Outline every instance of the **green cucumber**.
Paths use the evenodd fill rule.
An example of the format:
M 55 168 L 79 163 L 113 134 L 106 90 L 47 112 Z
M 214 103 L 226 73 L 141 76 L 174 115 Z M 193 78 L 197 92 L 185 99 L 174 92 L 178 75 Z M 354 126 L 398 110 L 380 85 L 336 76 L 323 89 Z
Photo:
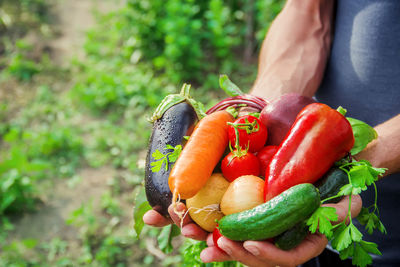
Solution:
M 339 192 L 341 187 L 349 183 L 348 177 L 346 173 L 342 170 L 338 168 L 332 168 L 315 184 L 319 190 L 321 200 L 334 196 Z M 295 247 L 304 240 L 308 233 L 308 228 L 304 220 L 293 227 L 294 228 L 289 229 L 280 235 L 276 237 L 274 241 L 276 246 L 284 250 L 289 250 Z M 325 203 L 337 203 L 341 198 L 333 198 Z
M 320 196 L 318 191 L 314 185 L 305 183 L 294 186 L 285 191 L 267 202 L 260 205 L 252 209 L 241 212 L 228 215 L 219 220 L 219 229 L 222 235 L 232 240 L 238 241 L 251 240 L 262 240 L 277 236 L 283 232 L 309 217 L 320 205 Z
M 308 227 L 305 222 L 306 221 L 301 221 L 294 226 L 276 237 L 275 236 L 274 242 L 277 247 L 283 250 L 289 250 L 295 247 L 304 240 L 304 239 L 308 234 L 309 232 Z
M 322 200 L 334 196 L 339 193 L 340 189 L 345 185 L 349 183 L 349 179 L 347 173 L 339 168 L 332 168 L 314 185 L 319 189 L 321 201 Z M 335 198 L 325 202 L 328 203 L 336 203 L 340 201 L 340 198 Z

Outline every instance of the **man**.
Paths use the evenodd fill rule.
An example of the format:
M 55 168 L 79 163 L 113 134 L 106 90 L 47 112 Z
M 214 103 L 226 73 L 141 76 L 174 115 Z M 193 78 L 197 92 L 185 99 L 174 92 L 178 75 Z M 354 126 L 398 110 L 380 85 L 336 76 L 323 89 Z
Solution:
M 378 202 L 381 218 L 387 229 L 388 235 L 373 235 L 364 239 L 378 243 L 383 256 L 374 258 L 375 266 L 400 266 L 400 225 L 395 221 L 399 208 L 395 201 L 400 188 L 400 96 L 400 16 L 400 1 L 394 0 L 302 0 L 288 0 L 285 6 L 273 23 L 262 46 L 260 54 L 258 76 L 250 93 L 272 100 L 285 93 L 294 92 L 308 96 L 316 96 L 319 101 L 327 104 L 334 108 L 340 105 L 348 109 L 348 115 L 374 125 L 379 137 L 357 156 L 357 159 L 368 159 L 374 166 L 388 168 L 386 175 L 393 174 L 378 182 Z M 225 254 L 213 247 L 212 239 L 208 238 L 209 247 L 202 252 L 201 257 L 205 262 L 230 260 L 234 259 L 250 266 L 293 266 L 303 264 L 310 266 L 336 266 L 337 255 L 326 250 L 320 258 L 313 258 L 324 251 L 328 241 L 324 236 L 316 234 L 307 236 L 305 241 L 292 251 L 283 251 L 278 249 L 271 243 L 258 241 L 234 242 L 222 237 L 218 240 L 218 244 L 225 252 Z M 207 234 L 187 218 L 181 231 L 183 235 L 194 239 L 205 240 Z M 146 224 L 162 226 L 169 223 L 152 210 L 143 217 Z M 334 205 L 341 220 L 345 217 L 349 200 L 346 198 Z M 361 200 L 358 196 L 352 198 L 352 217 L 358 216 L 361 206 Z M 362 195 L 365 207 L 371 205 L 371 191 Z M 328 252 L 328 262 L 324 261 Z M 173 221 L 178 219 L 172 214 Z

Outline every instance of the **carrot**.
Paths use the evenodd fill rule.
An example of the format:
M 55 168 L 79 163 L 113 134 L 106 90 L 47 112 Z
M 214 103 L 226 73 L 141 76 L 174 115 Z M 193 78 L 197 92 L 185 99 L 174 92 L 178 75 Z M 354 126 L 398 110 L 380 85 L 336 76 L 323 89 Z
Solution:
M 193 197 L 206 183 L 223 154 L 228 144 L 228 127 L 227 122 L 232 122 L 233 118 L 231 114 L 225 111 L 218 111 L 203 118 L 196 126 L 193 132 L 171 171 L 169 178 L 169 186 L 173 195 L 173 203 L 176 203 L 177 199 L 187 199 Z

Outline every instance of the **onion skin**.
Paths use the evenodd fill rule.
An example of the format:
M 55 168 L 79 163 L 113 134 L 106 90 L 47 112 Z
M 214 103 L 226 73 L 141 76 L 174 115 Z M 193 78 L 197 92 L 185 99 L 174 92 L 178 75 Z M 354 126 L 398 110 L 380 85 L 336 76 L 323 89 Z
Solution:
M 221 200 L 221 211 L 226 215 L 243 211 L 247 210 L 264 203 L 263 193 L 264 191 L 264 180 L 256 176 L 250 175 L 244 175 L 234 180 L 229 186 Z
M 243 94 L 245 95 L 241 95 L 224 99 L 209 109 L 206 113 L 206 114 L 210 114 L 219 110 L 224 110 L 228 108 L 228 107 L 232 107 L 237 108 L 241 106 L 245 106 L 253 108 L 259 111 L 260 111 L 265 108 L 265 107 L 268 103 L 268 101 L 263 98 L 256 96 L 248 94 Z
M 194 221 L 203 229 L 209 232 L 213 232 L 217 224 L 216 220 L 222 219 L 223 215 L 219 208 L 221 200 L 223 196 L 229 185 L 229 182 L 224 178 L 222 174 L 218 173 L 213 173 L 203 188 L 193 197 L 186 200 L 186 204 L 191 218 Z

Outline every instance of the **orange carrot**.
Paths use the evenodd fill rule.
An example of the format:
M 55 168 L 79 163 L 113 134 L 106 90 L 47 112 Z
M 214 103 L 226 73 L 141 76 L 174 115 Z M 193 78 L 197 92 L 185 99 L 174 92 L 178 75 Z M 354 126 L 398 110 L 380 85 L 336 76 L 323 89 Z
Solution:
M 227 122 L 232 122 L 233 118 L 231 114 L 225 111 L 218 111 L 203 118 L 197 125 L 171 171 L 169 178 L 169 186 L 173 195 L 173 204 L 178 199 L 187 199 L 193 197 L 206 183 L 223 154 L 228 144 L 228 127 Z

